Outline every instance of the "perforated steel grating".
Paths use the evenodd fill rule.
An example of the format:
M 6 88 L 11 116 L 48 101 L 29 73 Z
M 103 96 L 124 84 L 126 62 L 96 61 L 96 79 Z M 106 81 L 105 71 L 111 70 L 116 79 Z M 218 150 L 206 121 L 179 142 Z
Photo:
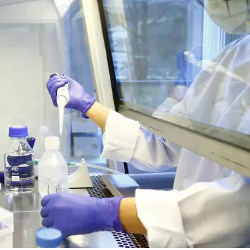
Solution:
M 143 235 L 135 234 L 129 234 L 118 232 L 112 231 L 112 233 L 116 241 L 121 248 L 148 248 L 148 244 L 146 239 Z M 93 184 L 93 188 L 88 188 L 87 190 L 91 197 L 98 197 L 100 198 L 113 197 L 113 195 L 102 181 L 100 176 L 91 176 L 92 184 Z

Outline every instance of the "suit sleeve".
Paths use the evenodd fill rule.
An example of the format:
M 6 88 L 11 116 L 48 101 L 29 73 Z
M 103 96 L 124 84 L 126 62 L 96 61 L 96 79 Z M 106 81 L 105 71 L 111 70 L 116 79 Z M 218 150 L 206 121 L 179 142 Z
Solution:
M 170 191 L 144 190 L 136 190 L 136 204 L 138 215 L 140 219 L 147 231 L 147 236 L 150 247 L 201 247 L 199 248 L 208 247 L 242 247 L 250 244 L 250 239 L 249 235 L 250 227 L 250 200 L 249 198 L 250 186 L 245 177 L 233 172 L 231 176 L 214 182 L 202 182 L 194 184 L 185 190 L 179 191 L 174 190 Z
M 163 171 L 170 167 L 174 167 L 177 165 L 181 148 L 174 144 L 169 142 L 165 142 L 164 139 L 151 133 L 140 126 L 139 122 L 127 118 L 113 111 L 110 111 L 106 124 L 105 131 L 103 138 L 104 149 L 103 150 L 102 157 L 112 160 L 128 162 L 140 170 L 151 171 Z

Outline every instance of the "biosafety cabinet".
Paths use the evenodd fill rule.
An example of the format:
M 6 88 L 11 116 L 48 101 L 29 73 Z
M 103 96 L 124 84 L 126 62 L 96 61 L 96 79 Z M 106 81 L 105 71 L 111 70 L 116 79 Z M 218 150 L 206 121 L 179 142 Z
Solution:
M 213 60 L 224 47 L 244 36 L 229 34 L 220 29 L 208 16 L 203 7 L 194 0 L 0 0 L 0 66 L 1 82 L 0 87 L 2 95 L 0 108 L 1 112 L 0 132 L 1 140 L 0 155 L 4 156 L 8 137 L 7 126 L 24 124 L 28 126 L 30 135 L 36 138 L 35 155 L 38 160 L 44 151 L 44 135 L 59 135 L 58 124 L 58 110 L 53 105 L 45 85 L 51 73 L 56 72 L 65 74 L 81 83 L 90 94 L 95 96 L 98 101 L 111 109 L 140 122 L 142 126 L 161 137 L 250 178 L 250 126 L 245 126 L 250 121 L 250 103 L 249 82 L 244 82 L 245 76 L 240 71 L 233 75 L 228 68 L 220 68 Z M 175 174 L 175 168 L 171 168 L 164 173 L 150 173 L 136 169 L 132 164 L 107 160 L 101 157 L 102 147 L 102 131 L 89 119 L 83 119 L 79 112 L 66 110 L 64 129 L 61 139 L 61 150 L 68 162 L 80 162 L 83 157 L 87 163 L 110 168 L 128 174 L 144 188 L 171 189 Z M 232 89 L 224 88 L 213 87 L 206 85 L 197 86 L 196 81 L 202 71 L 208 75 L 217 70 L 221 73 L 221 79 L 235 79 L 236 85 Z M 118 239 L 119 246 L 124 247 L 123 236 L 131 247 L 147 246 L 143 236 L 104 234 L 107 239 Z M 102 181 L 95 177 L 93 181 L 103 188 L 99 196 L 118 195 L 119 189 L 107 190 L 107 186 L 114 184 L 111 180 Z M 176 108 L 184 103 L 182 112 L 175 112 Z M 209 95 L 198 95 L 206 92 L 206 88 L 212 88 Z M 95 197 L 100 190 L 88 191 Z M 222 98 L 230 95 L 231 104 Z M 239 112 L 243 112 L 241 116 L 241 121 L 237 118 Z M 3 171 L 3 156 L 0 171 Z M 187 94 L 194 97 L 187 100 Z M 228 122 L 220 123 L 225 118 Z
M 202 6 L 195 1 L 180 0 L 176 1 L 165 0 L 147 1 L 106 0 L 104 1 L 83 1 L 83 10 L 91 64 L 97 96 L 99 101 L 130 118 L 137 120 L 150 131 L 222 165 L 249 176 L 250 159 L 249 148 L 250 143 L 249 130 L 244 124 L 249 124 L 249 84 L 245 80 L 244 73 L 234 74 L 226 67 L 220 68 L 213 60 L 225 46 L 245 36 L 226 33 L 215 24 L 209 17 Z M 205 93 L 206 86 L 192 86 L 202 70 L 209 75 L 218 70 L 222 76 L 233 80 L 238 83 L 238 87 L 216 89 L 216 93 L 198 95 L 199 91 Z M 177 106 L 188 101 L 189 110 L 181 112 L 175 112 Z M 198 93 L 193 99 L 186 101 L 186 94 L 194 91 Z M 226 98 L 228 90 L 234 93 L 234 97 Z M 243 112 L 242 116 L 236 121 L 237 112 Z M 227 116 L 226 123 L 221 122 Z M 218 95 L 213 99 L 210 95 Z M 192 114 L 192 108 L 196 111 Z M 100 24 L 95 20 L 100 20 Z

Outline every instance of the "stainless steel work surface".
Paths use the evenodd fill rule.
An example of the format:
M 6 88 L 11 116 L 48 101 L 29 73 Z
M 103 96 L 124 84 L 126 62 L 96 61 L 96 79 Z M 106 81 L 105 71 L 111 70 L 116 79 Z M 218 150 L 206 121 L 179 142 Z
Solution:
M 36 247 L 35 238 L 35 234 L 38 228 L 40 228 L 42 219 L 40 216 L 41 204 L 41 199 L 37 189 L 37 180 L 36 182 L 34 193 L 14 196 L 6 195 L 3 188 L 0 194 L 0 206 L 13 212 L 14 216 L 14 223 L 13 246 L 19 248 Z M 85 248 L 83 247 L 93 248 L 91 247 L 100 248 L 115 248 L 119 247 L 124 248 L 147 248 L 148 244 L 146 238 L 142 235 L 130 234 L 112 231 L 113 232 L 100 232 L 84 235 L 71 236 L 64 240 L 63 245 L 65 247 L 72 247 L 76 248 L 78 247 Z M 82 189 L 70 189 L 70 192 L 80 195 L 103 198 L 106 197 L 113 197 L 112 193 L 101 179 L 101 175 L 93 175 L 91 179 L 93 186 L 92 188 Z M 1 248 L 1 241 L 0 246 Z
M 35 236 L 36 230 L 42 226 L 41 223 L 42 219 L 40 215 L 41 205 L 40 206 L 41 199 L 37 189 L 37 182 L 33 193 L 13 196 L 4 194 L 4 187 L 0 193 L 0 206 L 8 210 L 13 212 L 14 216 L 14 224 L 13 243 L 13 247 L 21 248 L 28 247 L 36 247 Z M 98 232 L 91 234 L 85 235 L 71 236 L 64 240 L 64 247 L 104 247 L 106 248 L 119 247 L 116 241 L 111 232 Z M 74 189 L 69 191 L 77 194 L 89 196 L 88 192 L 84 189 Z

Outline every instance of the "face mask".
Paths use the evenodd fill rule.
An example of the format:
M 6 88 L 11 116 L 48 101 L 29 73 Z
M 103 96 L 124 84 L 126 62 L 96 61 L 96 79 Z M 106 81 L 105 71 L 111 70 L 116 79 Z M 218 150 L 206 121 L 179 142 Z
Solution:
M 226 0 L 205 0 L 205 7 L 208 14 L 215 23 L 228 33 L 233 34 L 238 34 L 249 33 L 250 31 L 250 0 L 248 5 L 246 0 L 229 0 L 226 4 Z M 228 2 L 228 6 L 227 8 L 227 4 Z M 228 9 L 229 6 L 229 11 Z

